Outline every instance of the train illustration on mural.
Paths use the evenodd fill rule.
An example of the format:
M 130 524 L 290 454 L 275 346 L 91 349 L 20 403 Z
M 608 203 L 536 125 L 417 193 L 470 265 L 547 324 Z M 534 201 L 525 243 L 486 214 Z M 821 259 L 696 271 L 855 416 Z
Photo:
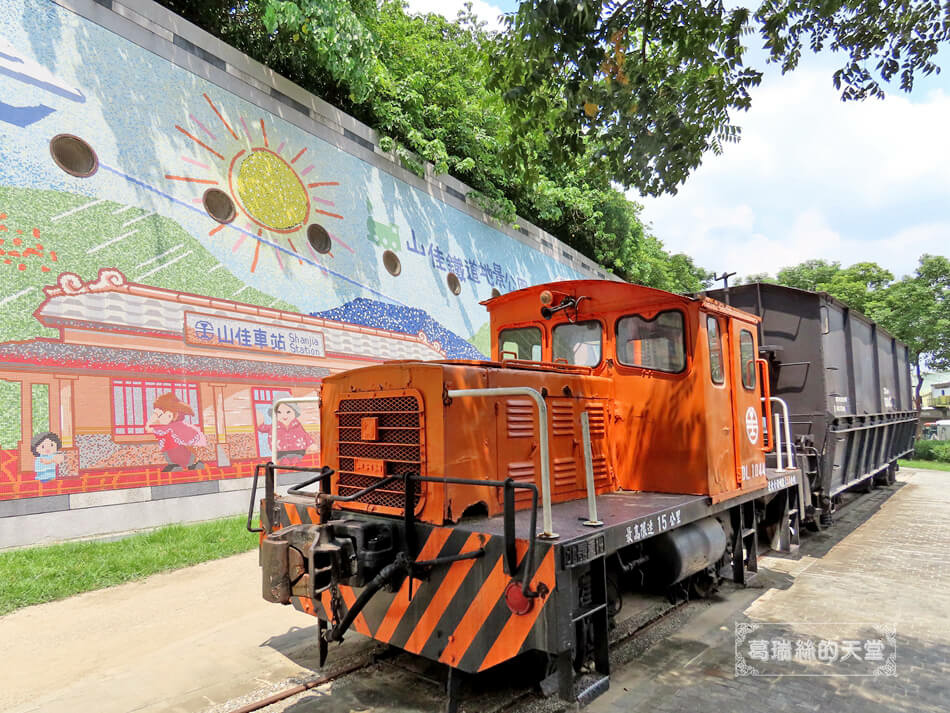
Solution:
M 322 468 L 305 468 L 286 496 L 275 495 L 276 464 L 258 466 L 265 479 L 260 528 L 252 528 L 253 496 L 247 526 L 260 532 L 264 599 L 294 606 L 318 618 L 322 660 L 349 629 L 449 667 L 449 710 L 457 708 L 459 675 L 484 671 L 524 654 L 545 656 L 562 698 L 586 703 L 609 686 L 608 630 L 627 588 L 646 588 L 677 596 L 707 596 L 725 576 L 744 584 L 747 571 L 756 571 L 760 535 L 781 552 L 797 548 L 803 516 L 814 516 L 813 496 L 830 497 L 815 475 L 810 452 L 793 450 L 787 403 L 770 393 L 771 372 L 761 334 L 771 334 L 759 317 L 705 296 L 680 296 L 641 286 L 600 281 L 570 281 L 530 287 L 488 300 L 492 360 L 396 361 L 325 377 L 320 391 Z M 916 414 L 901 411 L 868 437 L 875 446 L 842 448 L 862 463 L 842 481 L 848 488 L 894 470 L 898 456 L 909 450 Z

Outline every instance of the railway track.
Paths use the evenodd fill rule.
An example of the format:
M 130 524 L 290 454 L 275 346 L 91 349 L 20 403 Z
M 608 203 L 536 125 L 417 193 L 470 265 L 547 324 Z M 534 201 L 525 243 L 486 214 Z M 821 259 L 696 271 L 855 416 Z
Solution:
M 421 698 L 437 700 L 444 698 L 444 668 L 393 648 L 371 644 L 367 649 L 330 672 L 230 709 L 228 713 L 277 713 L 286 710 L 292 699 L 310 691 L 320 693 L 319 689 L 332 684 L 334 688 L 345 687 L 365 676 L 402 679 L 415 687 Z M 462 710 L 483 713 L 512 713 L 526 705 L 559 711 L 565 704 L 556 695 L 546 696 L 550 691 L 536 668 L 534 683 L 541 682 L 541 691 L 536 684 L 526 688 L 523 662 L 513 662 L 470 678 L 463 685 Z M 679 614 L 687 614 L 690 608 L 702 606 L 702 600 L 671 602 L 658 595 L 624 596 L 624 603 L 610 638 L 611 656 L 624 650 L 623 660 L 654 643 L 650 635 Z M 584 673 L 578 677 L 578 685 L 583 685 Z M 321 696 L 323 706 L 328 700 Z M 624 610 L 633 609 L 624 616 Z M 512 685 L 512 680 L 517 681 L 519 685 Z M 420 706 L 419 711 L 430 709 Z

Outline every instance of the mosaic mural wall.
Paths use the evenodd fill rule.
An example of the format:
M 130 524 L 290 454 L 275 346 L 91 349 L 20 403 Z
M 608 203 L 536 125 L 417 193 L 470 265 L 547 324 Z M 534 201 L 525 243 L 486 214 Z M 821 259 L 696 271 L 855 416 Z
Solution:
M 478 301 L 528 284 L 580 276 L 571 269 L 179 66 L 47 0 L 4 0 L 0 10 L 0 499 L 247 476 L 262 458 L 297 464 L 318 462 L 319 416 L 314 406 L 272 408 L 278 397 L 316 395 L 326 374 L 391 358 L 477 358 L 487 347 L 487 315 Z M 272 455 L 272 420 L 278 421 L 276 450 Z

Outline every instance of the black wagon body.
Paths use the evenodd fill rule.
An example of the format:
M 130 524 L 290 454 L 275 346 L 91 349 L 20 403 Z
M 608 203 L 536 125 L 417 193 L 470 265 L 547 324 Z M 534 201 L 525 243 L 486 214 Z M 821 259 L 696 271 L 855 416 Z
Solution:
M 897 458 L 912 451 L 918 417 L 911 391 L 908 347 L 865 316 L 829 295 L 766 283 L 755 283 L 707 293 L 712 297 L 762 317 L 760 340 L 762 355 L 770 361 L 771 394 L 784 400 L 789 407 L 792 432 L 817 506 L 829 512 L 832 498 L 842 491 L 878 476 L 893 476 Z

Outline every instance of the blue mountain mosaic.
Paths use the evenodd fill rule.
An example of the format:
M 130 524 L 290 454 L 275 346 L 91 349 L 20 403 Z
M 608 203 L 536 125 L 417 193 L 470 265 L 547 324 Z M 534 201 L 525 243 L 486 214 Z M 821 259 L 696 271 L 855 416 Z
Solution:
M 311 313 L 315 317 L 340 321 L 363 326 L 388 330 L 411 335 L 423 333 L 430 342 L 439 342 L 449 359 L 483 359 L 487 358 L 476 347 L 429 316 L 424 310 L 362 298 L 357 298 L 338 307 L 325 311 Z

